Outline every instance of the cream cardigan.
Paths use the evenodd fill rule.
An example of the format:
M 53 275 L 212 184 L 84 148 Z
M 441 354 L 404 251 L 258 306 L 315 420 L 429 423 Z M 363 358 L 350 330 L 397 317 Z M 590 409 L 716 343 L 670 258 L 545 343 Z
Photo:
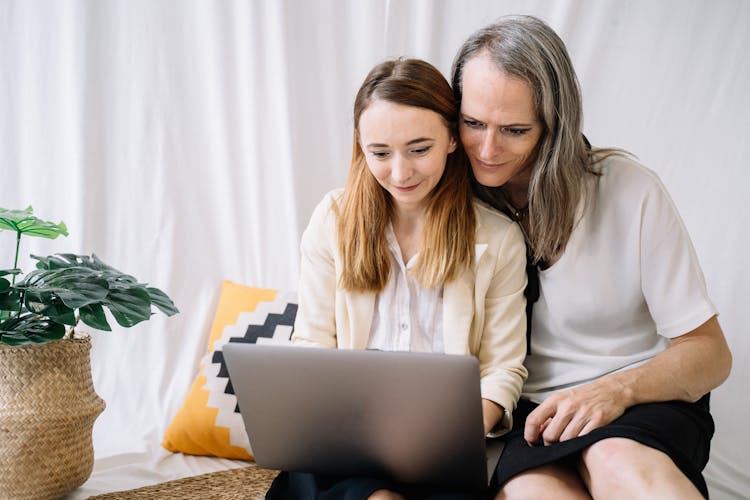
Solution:
M 456 279 L 445 284 L 443 295 L 443 323 L 445 352 L 449 354 L 472 354 L 480 361 L 481 396 L 500 404 L 507 412 L 495 431 L 509 429 L 512 424 L 510 416 L 516 405 L 527 372 L 523 364 L 526 351 L 526 329 L 524 289 L 526 284 L 525 263 L 525 246 L 519 227 L 505 216 L 475 200 L 477 220 L 475 259 L 472 269 L 467 269 Z M 297 344 L 322 347 L 356 349 L 366 349 L 374 311 L 376 292 L 356 293 L 339 289 L 337 285 L 342 268 L 337 248 L 335 215 L 331 207 L 343 191 L 336 190 L 327 194 L 316 208 L 302 237 L 298 311 L 292 340 Z

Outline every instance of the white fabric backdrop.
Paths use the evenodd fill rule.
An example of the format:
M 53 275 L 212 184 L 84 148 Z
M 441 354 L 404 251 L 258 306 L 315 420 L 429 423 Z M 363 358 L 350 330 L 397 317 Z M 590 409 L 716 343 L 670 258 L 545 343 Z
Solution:
M 64 251 L 97 254 L 106 261 L 168 292 L 183 312 L 167 321 L 161 315 L 130 330 L 94 335 L 93 367 L 96 389 L 109 405 L 94 427 L 97 457 L 154 449 L 192 381 L 205 344 L 221 279 L 274 288 L 295 289 L 298 265 L 298 240 L 313 206 L 328 189 L 344 184 L 351 145 L 350 103 L 368 68 L 387 57 L 407 55 L 428 59 L 448 75 L 454 53 L 467 34 L 505 13 L 531 13 L 545 18 L 566 41 L 582 82 L 586 115 L 585 132 L 595 145 L 626 147 L 662 176 L 683 216 L 695 244 L 735 360 L 732 377 L 712 395 L 717 430 L 706 475 L 714 498 L 740 498 L 750 493 L 750 435 L 747 431 L 750 341 L 744 331 L 750 320 L 750 275 L 745 264 L 750 241 L 748 117 L 750 113 L 750 3 L 740 0 L 645 0 L 515 1 L 507 0 L 419 1 L 279 0 L 236 2 L 124 0 L 86 1 L 0 0 L 0 207 L 19 208 L 32 204 L 40 218 L 66 221 L 71 234 L 66 240 L 24 240 L 22 254 Z M 12 234 L 0 234 L 0 267 L 10 267 Z

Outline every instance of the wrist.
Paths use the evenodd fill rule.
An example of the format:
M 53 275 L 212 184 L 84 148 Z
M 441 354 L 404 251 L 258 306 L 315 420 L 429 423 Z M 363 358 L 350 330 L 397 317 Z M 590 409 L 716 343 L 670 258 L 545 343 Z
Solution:
M 612 392 L 619 395 L 618 399 L 622 402 L 622 404 L 626 409 L 639 403 L 638 399 L 638 393 L 634 390 L 635 382 L 632 376 L 633 374 L 626 371 L 611 375 L 611 379 L 612 387 L 610 388 Z
M 490 433 L 502 419 L 505 413 L 504 408 L 499 404 L 487 399 L 482 399 L 482 404 L 483 418 L 485 429 L 485 434 Z

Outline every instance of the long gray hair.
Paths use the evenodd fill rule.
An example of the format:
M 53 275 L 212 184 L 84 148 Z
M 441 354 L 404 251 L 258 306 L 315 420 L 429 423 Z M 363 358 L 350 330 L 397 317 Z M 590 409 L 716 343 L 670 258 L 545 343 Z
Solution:
M 528 193 L 531 254 L 535 262 L 552 261 L 563 252 L 575 225 L 577 207 L 584 194 L 586 176 L 597 175 L 594 165 L 604 157 L 615 154 L 617 150 L 597 150 L 592 152 L 582 133 L 582 101 L 579 83 L 563 41 L 544 21 L 532 16 L 508 16 L 476 32 L 465 41 L 454 60 L 452 71 L 452 87 L 459 106 L 461 102 L 463 69 L 468 60 L 485 50 L 499 68 L 508 74 L 528 82 L 532 88 L 538 117 L 544 128 L 538 144 L 536 163 L 533 167 Z M 510 201 L 502 189 L 482 186 L 474 179 L 475 191 L 479 197 L 501 209 Z

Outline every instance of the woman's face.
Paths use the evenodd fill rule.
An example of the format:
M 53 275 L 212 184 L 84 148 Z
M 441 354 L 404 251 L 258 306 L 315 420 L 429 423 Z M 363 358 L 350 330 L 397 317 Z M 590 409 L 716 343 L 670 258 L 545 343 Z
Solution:
M 360 146 L 363 151 L 368 168 L 381 186 L 390 194 L 397 209 L 421 209 L 425 207 L 430 195 L 442 176 L 445 168 L 447 155 L 455 150 L 457 146 L 456 140 L 452 137 L 444 120 L 439 114 L 428 109 L 401 105 L 380 99 L 372 101 L 360 116 L 358 126 Z
M 474 175 L 480 184 L 493 187 L 508 185 L 527 188 L 531 173 L 531 167 L 536 158 L 537 146 L 543 131 L 542 125 L 537 118 L 532 89 L 528 83 L 499 69 L 486 52 L 481 52 L 466 62 L 463 71 L 463 89 L 459 126 L 460 138 L 469 157 Z

